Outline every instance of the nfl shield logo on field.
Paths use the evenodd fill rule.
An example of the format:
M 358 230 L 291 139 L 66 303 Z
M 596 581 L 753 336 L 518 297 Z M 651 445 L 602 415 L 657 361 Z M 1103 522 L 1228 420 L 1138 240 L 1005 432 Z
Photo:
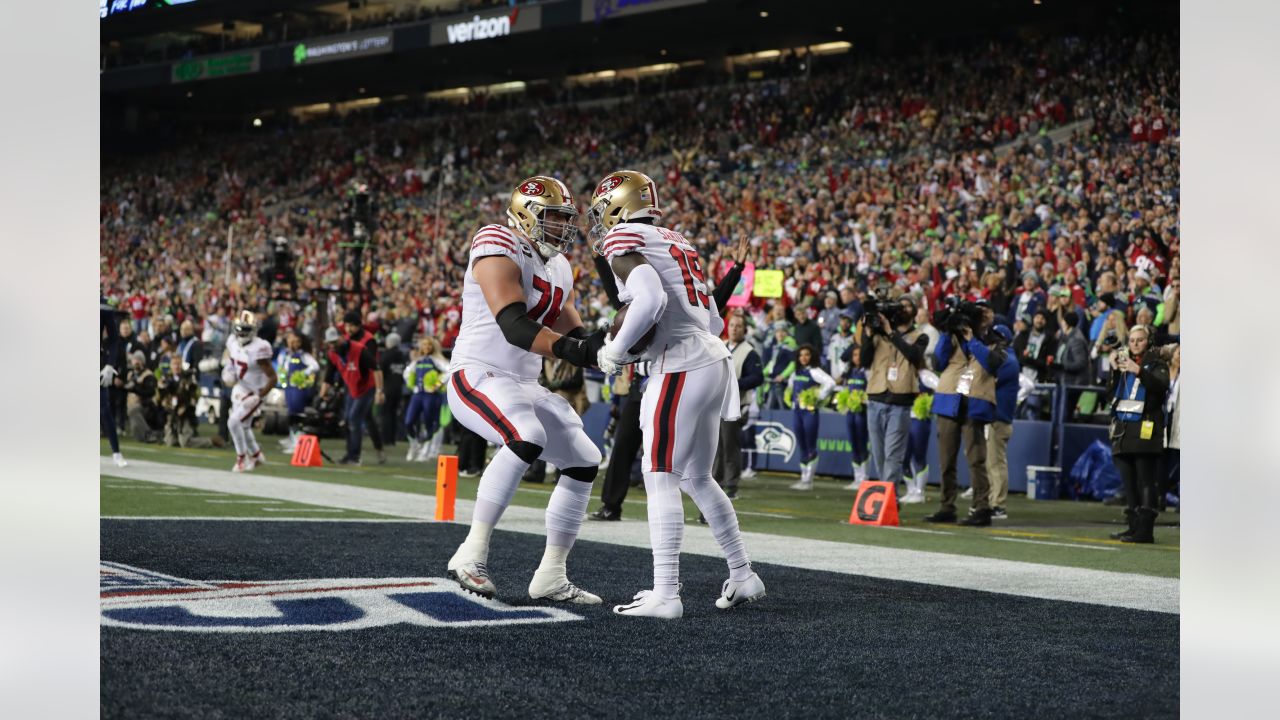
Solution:
M 400 624 L 434 627 L 457 627 L 543 623 L 581 620 L 581 616 L 558 608 L 517 607 L 465 593 L 451 580 L 443 578 L 354 578 L 254 581 L 195 581 L 117 563 L 102 561 L 100 565 L 101 624 L 105 627 L 215 633 L 248 632 L 344 631 Z

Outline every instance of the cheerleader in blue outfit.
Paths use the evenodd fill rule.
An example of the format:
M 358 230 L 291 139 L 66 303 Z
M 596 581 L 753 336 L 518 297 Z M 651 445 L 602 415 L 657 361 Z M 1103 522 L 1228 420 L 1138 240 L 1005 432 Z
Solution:
M 837 392 L 836 401 L 837 410 L 845 414 L 848 434 L 850 440 L 854 481 L 844 488 L 856 491 L 867 478 L 867 465 L 870 455 L 869 444 L 870 440 L 867 420 L 866 393 L 867 380 L 865 371 L 860 365 L 860 348 L 856 345 L 850 345 L 842 359 L 847 363 L 842 389 Z
M 817 444 L 819 421 L 818 408 L 834 389 L 836 384 L 829 374 L 818 366 L 813 348 L 808 345 L 801 345 L 797 350 L 794 371 L 788 381 L 788 393 L 793 411 L 793 428 L 800 448 L 801 477 L 799 481 L 789 487 L 795 490 L 811 490 L 818 458 Z
M 917 504 L 926 502 L 925 489 L 928 479 L 928 452 L 932 429 L 931 411 L 933 395 L 932 390 L 927 388 L 922 377 L 921 390 L 912 407 L 907 451 L 902 474 L 908 490 L 901 498 L 902 504 Z M 926 372 L 933 376 L 931 371 L 921 371 L 922 376 Z M 934 386 L 936 386 L 936 375 L 934 375 Z
M 426 462 L 439 455 L 443 434 L 439 429 L 439 422 L 442 406 L 445 400 L 445 377 L 448 372 L 449 362 L 442 356 L 439 342 L 433 336 L 425 336 L 419 342 L 415 359 L 405 368 L 404 375 L 406 386 L 412 394 L 406 411 L 405 422 L 411 444 L 405 460 Z

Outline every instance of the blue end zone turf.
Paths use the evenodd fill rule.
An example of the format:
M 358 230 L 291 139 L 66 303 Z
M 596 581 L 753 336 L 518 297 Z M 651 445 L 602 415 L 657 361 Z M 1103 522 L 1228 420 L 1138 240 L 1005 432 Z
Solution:
M 1131 717 L 1136 706 L 1148 717 L 1174 717 L 1178 711 L 1178 616 L 760 565 L 770 593 L 762 602 L 724 613 L 712 606 L 727 570 L 715 559 L 686 555 L 681 562 L 685 618 L 674 623 L 613 616 L 609 608 L 650 584 L 650 554 L 644 550 L 580 541 L 569 562 L 572 580 L 605 598 L 605 606 L 554 608 L 529 600 L 524 591 L 543 551 L 540 537 L 498 531 L 494 536 L 490 566 L 499 591 L 496 604 L 462 594 L 436 580 L 466 527 L 428 524 L 104 520 L 101 536 L 102 560 L 199 583 L 143 580 L 150 592 L 245 596 L 200 618 L 168 609 L 145 617 L 229 626 L 247 623 L 248 631 L 202 632 L 102 627 L 102 717 L 786 717 Z M 353 607 L 383 619 L 379 624 L 338 631 L 262 632 L 270 624 L 323 617 L 343 625 Z M 156 596 L 156 608 L 181 606 L 177 600 Z M 129 586 L 112 579 L 106 597 Z M 317 605 L 295 604 L 311 593 Z

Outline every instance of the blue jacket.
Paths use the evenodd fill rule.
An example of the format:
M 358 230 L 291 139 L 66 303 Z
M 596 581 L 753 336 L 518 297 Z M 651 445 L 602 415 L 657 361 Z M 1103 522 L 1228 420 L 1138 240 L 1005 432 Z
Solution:
M 935 367 L 941 371 L 946 368 L 958 346 L 969 356 L 976 357 L 984 369 L 998 381 L 1000 366 L 1004 364 L 977 337 L 965 343 L 957 343 L 951 334 L 944 332 L 940 336 L 934 352 Z M 985 422 L 990 422 L 996 419 L 996 406 L 985 400 L 970 396 L 967 405 L 967 415 L 961 416 L 961 395 L 957 393 L 944 393 L 940 391 L 935 394 L 932 405 L 932 410 L 934 414 L 962 421 L 967 418 Z M 1002 354 L 1007 357 L 1012 354 L 1006 351 Z M 1016 399 L 1016 377 L 1015 380 L 1015 401 Z M 1017 365 L 1014 361 L 1015 373 Z
M 996 374 L 996 391 L 997 401 L 995 411 L 995 419 L 1000 422 L 1013 423 L 1016 408 L 1019 389 L 1020 366 L 1014 352 L 1006 352 L 1004 362 L 1000 365 Z

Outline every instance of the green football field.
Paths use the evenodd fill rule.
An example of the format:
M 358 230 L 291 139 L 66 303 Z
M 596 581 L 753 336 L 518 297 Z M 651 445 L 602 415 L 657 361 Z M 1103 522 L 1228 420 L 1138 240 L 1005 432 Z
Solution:
M 1009 496 L 1009 517 L 986 529 L 931 525 L 922 519 L 936 509 L 937 487 L 930 487 L 928 504 L 902 506 L 899 529 L 848 525 L 854 494 L 842 489 L 848 480 L 819 477 L 811 493 L 787 489 L 796 477 L 765 473 L 742 483 L 736 505 L 743 530 L 793 537 L 1171 577 L 1179 577 L 1179 516 L 1171 511 L 1159 517 L 1155 545 L 1133 546 L 1108 539 L 1121 525 L 1121 510 L 1094 502 L 1030 501 L 1020 494 Z M 104 469 L 100 484 L 102 517 L 178 517 L 367 519 L 403 517 L 390 512 L 382 514 L 202 489 L 124 478 Z M 412 463 L 404 461 L 404 443 L 391 450 L 386 465 L 373 465 L 374 452 L 366 450 L 364 467 L 301 468 L 289 466 L 289 457 L 278 450 L 277 437 L 264 436 L 261 441 L 270 463 L 253 474 L 432 496 L 435 491 L 435 463 Z M 125 458 L 226 471 L 235 458 L 227 449 L 181 449 L 121 441 Z M 544 507 L 552 485 L 523 483 L 514 499 L 515 506 Z M 624 507 L 624 517 L 641 520 L 645 517 L 643 488 L 633 488 Z M 474 499 L 477 478 L 458 478 L 458 499 Z M 698 512 L 686 497 L 686 518 L 695 523 Z M 339 440 L 326 440 L 324 445 L 337 451 Z M 110 455 L 106 442 L 101 442 L 101 454 Z M 602 480 L 597 478 L 595 491 L 598 495 Z

